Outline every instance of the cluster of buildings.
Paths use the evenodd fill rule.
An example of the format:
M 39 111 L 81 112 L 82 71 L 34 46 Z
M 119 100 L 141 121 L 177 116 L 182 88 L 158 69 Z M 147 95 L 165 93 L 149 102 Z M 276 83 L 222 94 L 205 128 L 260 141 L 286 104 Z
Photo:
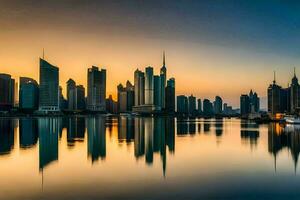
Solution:
M 64 98 L 62 92 L 62 87 L 59 86 L 59 68 L 40 58 L 39 79 L 39 85 L 35 79 L 21 76 L 19 82 L 20 84 L 19 91 L 14 79 L 13 80 L 9 74 L 0 74 L 0 111 L 9 111 L 15 107 L 18 107 L 20 111 L 29 112 L 34 112 L 36 111 L 42 113 L 56 112 L 64 110 L 69 111 L 79 111 L 87 109 L 91 111 L 106 111 L 106 70 L 104 69 L 100 70 L 94 66 L 88 69 L 87 78 L 88 82 L 87 97 L 85 94 L 85 88 L 81 85 L 76 85 L 75 81 L 70 78 L 67 82 L 67 99 Z
M 83 85 L 77 85 L 73 79 L 69 79 L 66 83 L 66 100 L 62 93 L 62 88 L 59 84 L 59 68 L 51 64 L 44 59 L 40 58 L 39 79 L 39 83 L 34 79 L 26 77 L 20 77 L 20 86 L 19 90 L 13 78 L 7 74 L 0 74 L 0 111 L 9 111 L 15 108 L 25 112 L 48 113 L 64 111 L 69 112 L 78 112 L 82 111 L 99 112 L 119 113 L 134 112 L 138 113 L 175 112 L 175 79 L 171 78 L 167 81 L 167 71 L 165 63 L 165 53 L 163 56 L 163 66 L 161 67 L 159 75 L 154 75 L 154 71 L 152 67 L 147 67 L 144 72 L 137 69 L 134 74 L 134 85 L 127 81 L 126 86 L 119 84 L 117 88 L 118 93 L 117 98 L 117 102 L 113 100 L 111 95 L 106 100 L 106 70 L 93 66 L 87 70 L 87 95 Z
M 273 118 L 280 118 L 281 114 L 286 114 L 299 115 L 300 107 L 300 88 L 298 80 L 294 69 L 294 75 L 291 81 L 291 84 L 286 87 L 286 88 L 279 85 L 276 82 L 275 71 L 274 74 L 274 79 L 272 84 L 270 84 L 267 90 L 268 100 L 268 111 L 269 115 Z
M 216 96 L 214 101 L 212 102 L 208 99 L 204 99 L 203 102 L 199 99 L 192 95 L 188 96 L 183 95 L 179 95 L 178 97 L 177 95 L 177 113 L 181 115 L 194 116 L 208 116 L 206 117 L 213 116 L 221 116 L 232 115 L 236 114 L 236 110 L 233 110 L 232 106 L 230 106 L 226 103 L 222 103 L 224 102 L 220 96 Z
M 257 94 L 257 93 L 250 90 L 249 94 L 242 94 L 240 97 L 240 113 L 242 118 L 249 118 L 249 116 L 259 117 L 260 105 L 260 99 Z
M 118 109 L 114 109 L 113 102 L 109 101 L 108 111 L 112 112 L 116 110 L 120 113 L 132 113 L 130 112 L 139 113 L 175 113 L 175 79 L 171 78 L 167 80 L 167 70 L 165 62 L 165 54 L 163 54 L 163 65 L 160 70 L 160 74 L 155 76 L 153 67 L 146 67 L 144 72 L 138 69 L 134 73 L 134 85 L 129 80 L 124 87 L 121 83 L 117 87 L 117 108 Z

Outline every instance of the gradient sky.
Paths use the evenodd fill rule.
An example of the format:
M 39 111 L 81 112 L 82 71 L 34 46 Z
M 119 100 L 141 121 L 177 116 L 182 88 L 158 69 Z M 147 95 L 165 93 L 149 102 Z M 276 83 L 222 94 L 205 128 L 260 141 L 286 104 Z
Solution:
M 263 0 L 240 1 L 220 0 L 213 1 L 185 0 L 153 0 L 149 1 L 135 0 L 103 1 L 81 0 L 53 0 L 49 1 L 31 0 L 0 0 L 0 72 L 12 74 L 16 79 L 20 76 L 29 76 L 38 80 L 38 57 L 42 57 L 42 49 L 45 48 L 45 58 L 51 63 L 60 68 L 60 84 L 65 89 L 67 78 L 72 78 L 78 83 L 86 86 L 87 68 L 93 65 L 107 68 L 107 93 L 116 96 L 116 87 L 119 82 L 125 83 L 127 79 L 133 82 L 133 73 L 136 68 L 142 69 L 150 65 L 154 67 L 157 74 L 162 64 L 162 51 L 166 50 L 166 61 L 168 72 L 168 77 L 172 76 L 176 78 L 176 94 L 193 94 L 198 97 L 213 99 L 215 95 L 221 95 L 226 102 L 238 107 L 240 94 L 248 92 L 252 87 L 262 98 L 262 106 L 266 105 L 265 99 L 267 86 L 273 80 L 273 70 L 277 71 L 277 81 L 286 87 L 292 76 L 293 67 L 299 68 L 300 42 L 300 2 L 295 1 Z

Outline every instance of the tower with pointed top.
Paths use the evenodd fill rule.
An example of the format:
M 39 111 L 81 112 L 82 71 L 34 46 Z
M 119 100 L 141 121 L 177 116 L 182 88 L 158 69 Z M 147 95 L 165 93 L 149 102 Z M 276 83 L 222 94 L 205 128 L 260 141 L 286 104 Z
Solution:
M 299 92 L 300 92 L 299 88 L 298 77 L 297 79 L 295 68 L 294 69 L 294 75 L 292 79 L 291 85 L 290 89 L 291 87 L 291 95 L 290 99 L 291 103 L 290 102 L 291 108 L 291 113 L 295 113 L 297 110 L 299 106 L 299 96 L 300 98 Z
M 161 104 L 162 110 L 164 110 L 166 106 L 165 105 L 165 90 L 166 86 L 167 72 L 165 61 L 165 52 L 163 52 L 163 65 L 160 70 L 160 74 L 161 86 Z

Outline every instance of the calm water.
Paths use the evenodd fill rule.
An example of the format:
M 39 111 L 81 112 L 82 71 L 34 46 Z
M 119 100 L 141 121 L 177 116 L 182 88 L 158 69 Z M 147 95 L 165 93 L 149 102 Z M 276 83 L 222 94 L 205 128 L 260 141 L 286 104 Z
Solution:
M 131 118 L 75 117 L 73 118 L 40 118 L 0 119 L 0 199 L 135 199 L 161 199 L 165 198 L 180 199 L 197 199 L 201 197 L 206 199 L 267 198 L 279 198 L 283 199 L 300 197 L 300 177 L 297 163 L 300 150 L 300 127 L 292 126 L 282 127 L 278 124 L 258 125 L 236 119 L 208 120 L 203 119 L 184 121 L 171 118 Z

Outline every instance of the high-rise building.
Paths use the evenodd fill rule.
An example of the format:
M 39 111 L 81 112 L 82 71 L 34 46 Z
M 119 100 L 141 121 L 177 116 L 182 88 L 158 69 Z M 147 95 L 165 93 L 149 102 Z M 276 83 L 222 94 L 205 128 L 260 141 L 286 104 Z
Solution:
M 99 71 L 99 67 L 93 66 L 92 67 L 88 69 L 87 78 L 88 82 L 87 101 L 87 109 L 91 111 L 99 111 L 104 112 L 106 108 L 106 71 L 104 68 Z
M 299 110 L 300 104 L 300 89 L 297 76 L 296 75 L 295 68 L 294 71 L 294 77 L 292 78 L 292 82 L 290 88 L 290 92 L 291 96 L 290 98 L 291 104 L 290 102 L 291 108 L 291 113 L 295 113 Z
M 196 103 L 196 97 L 195 97 L 192 95 L 188 97 L 188 111 L 190 115 L 194 115 L 197 114 Z
M 13 107 L 14 103 L 14 95 L 15 83 L 14 79 L 11 78 L 11 75 L 7 74 L 0 74 L 0 110 L 9 110 Z
M 162 108 L 163 104 L 162 103 L 162 96 L 161 98 L 163 91 L 162 93 L 162 89 L 161 84 L 163 84 L 161 80 L 161 76 L 156 75 L 155 77 L 154 75 L 154 105 L 155 105 L 160 108 Z
M 153 72 L 153 68 L 149 66 L 150 67 L 146 67 L 145 72 L 145 104 L 148 105 L 153 105 L 154 103 L 154 83 Z
M 39 97 L 39 110 L 44 111 L 59 111 L 59 81 L 59 71 L 58 67 L 52 65 L 45 60 L 44 59 L 40 59 L 40 71 L 39 80 L 40 84 Z
M 85 94 L 85 89 L 83 85 L 77 85 L 76 88 L 76 104 L 77 102 L 76 109 L 79 110 L 84 110 L 86 109 Z
M 218 114 L 222 114 L 222 110 L 223 102 L 221 97 L 220 96 L 216 96 L 215 98 L 214 105 L 214 113 L 218 115 Z
M 145 101 L 145 76 L 143 72 L 137 69 L 134 74 L 134 93 L 135 99 L 134 97 L 135 106 L 143 105 Z
M 32 110 L 37 110 L 39 105 L 39 88 L 38 84 L 34 79 L 25 77 L 20 77 L 20 81 L 19 98 L 19 108 L 22 110 L 29 110 L 34 111 Z
M 188 114 L 188 98 L 184 95 L 180 95 L 178 96 L 177 97 L 177 113 L 182 114 Z
M 174 78 L 170 78 L 167 82 L 167 85 L 165 89 L 165 108 L 166 112 L 173 113 L 175 112 L 175 80 Z
M 201 114 L 202 112 L 202 104 L 201 99 L 197 99 L 197 104 L 198 114 Z
M 248 95 L 244 94 L 240 96 L 240 112 L 241 116 L 245 116 L 249 114 L 250 112 L 250 100 Z
M 164 110 L 166 105 L 165 104 L 165 97 L 166 99 L 165 94 L 166 96 L 165 91 L 167 76 L 167 71 L 165 61 L 165 52 L 163 52 L 163 65 L 160 70 L 160 77 L 161 85 L 160 83 L 161 89 L 161 106 L 162 110 Z
M 213 115 L 213 104 L 209 101 L 211 100 L 205 99 L 203 101 L 203 115 L 205 116 L 209 116 Z
M 76 110 L 77 108 L 77 97 L 76 84 L 74 80 L 73 79 L 69 79 L 67 82 L 67 92 L 68 110 Z
M 253 93 L 252 89 L 251 89 L 249 94 L 250 106 L 250 112 L 255 113 L 259 112 L 260 108 L 260 100 L 256 92 Z
M 118 108 L 116 107 L 118 107 L 117 102 L 113 100 L 112 95 L 109 95 L 109 98 L 106 99 L 106 111 L 109 113 L 116 113 L 118 112 Z
M 128 80 L 125 87 L 124 88 L 122 84 L 119 84 L 117 88 L 118 92 L 118 112 L 122 113 L 123 112 L 127 112 L 132 111 L 132 107 L 134 106 L 134 87 Z
M 62 90 L 63 90 L 61 86 L 59 86 L 59 108 L 60 110 L 64 110 L 68 109 L 68 104 L 67 99 L 64 98 Z

